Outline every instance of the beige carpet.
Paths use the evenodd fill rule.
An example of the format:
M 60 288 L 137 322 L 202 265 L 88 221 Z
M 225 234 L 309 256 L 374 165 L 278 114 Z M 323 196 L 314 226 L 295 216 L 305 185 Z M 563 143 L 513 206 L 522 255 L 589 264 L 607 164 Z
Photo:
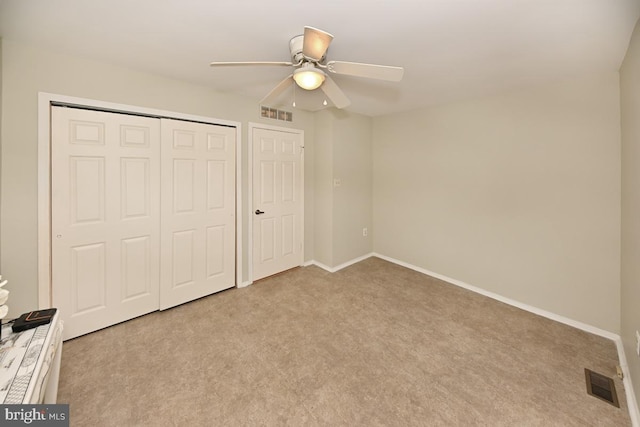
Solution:
M 163 312 L 158 312 L 64 343 L 58 401 L 70 404 L 72 426 L 278 426 L 282 425 L 371 426 L 445 425 L 450 426 L 630 426 L 622 382 L 615 378 L 621 409 L 586 394 L 584 367 L 614 378 L 618 362 L 615 343 L 492 300 L 373 257 L 332 275 L 316 267 L 299 268 L 258 282 L 247 288 L 230 290 Z

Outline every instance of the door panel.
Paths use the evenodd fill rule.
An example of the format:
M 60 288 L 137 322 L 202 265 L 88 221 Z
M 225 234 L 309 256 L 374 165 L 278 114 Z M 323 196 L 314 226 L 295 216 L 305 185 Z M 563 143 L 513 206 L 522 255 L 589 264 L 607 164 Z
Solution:
M 102 310 L 106 309 L 106 296 L 107 292 L 106 283 L 106 259 L 105 242 L 100 242 L 71 248 L 71 284 L 73 291 L 73 308 L 70 314 L 79 315 L 89 311 Z
M 196 160 L 192 159 L 173 159 L 173 187 L 172 189 L 174 202 L 173 203 L 173 213 L 176 214 L 194 212 L 195 207 L 194 203 L 195 195 L 195 176 Z
M 282 252 L 283 256 L 288 256 L 294 254 L 296 240 L 295 219 L 295 215 L 283 215 L 281 218 L 282 244 Z
M 229 185 L 226 181 L 226 165 L 225 161 L 215 160 L 207 162 L 207 208 L 210 210 L 219 209 L 223 209 L 225 201 L 224 199 L 225 193 L 225 189 Z
M 235 128 L 172 120 L 162 118 L 162 185 L 166 190 L 162 203 L 163 222 L 161 232 L 162 246 L 161 287 L 160 308 L 164 309 L 235 286 Z
M 172 255 L 173 281 L 170 288 L 174 289 L 181 286 L 193 284 L 195 275 L 194 268 L 194 238 L 195 230 L 186 230 L 173 233 L 173 251 Z
M 143 236 L 122 240 L 121 254 L 122 276 L 122 294 L 123 302 L 129 301 L 136 298 L 142 298 L 149 295 L 152 291 L 150 287 L 158 285 L 150 282 L 151 277 L 150 264 L 150 240 L 149 236 Z
M 226 233 L 226 226 L 221 226 L 207 227 L 207 248 L 206 252 L 207 266 L 207 278 L 212 278 L 219 275 L 224 274 L 225 264 L 225 242 L 224 237 Z
M 105 219 L 105 157 L 84 157 L 72 156 L 70 159 L 70 166 L 69 193 L 71 200 L 71 225 L 78 225 L 82 223 L 103 223 Z
M 255 128 L 252 135 L 253 155 L 253 209 L 263 213 L 253 213 L 253 279 L 256 280 L 301 265 L 303 261 L 302 243 L 303 209 L 302 186 L 302 138 L 300 134 Z
M 52 107 L 51 205 L 52 209 L 52 304 L 58 308 L 65 323 L 65 340 L 159 309 L 159 268 L 160 240 L 159 236 L 160 200 L 160 126 L 157 119 L 62 107 Z
M 150 216 L 150 200 L 151 196 L 150 191 L 150 162 L 148 158 L 121 158 L 121 217 L 123 220 Z

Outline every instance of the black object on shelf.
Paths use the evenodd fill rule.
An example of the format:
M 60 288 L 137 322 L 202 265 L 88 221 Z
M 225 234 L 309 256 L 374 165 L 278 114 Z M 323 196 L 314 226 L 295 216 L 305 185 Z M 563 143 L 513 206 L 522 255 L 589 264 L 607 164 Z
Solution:
M 57 310 L 56 308 L 34 311 L 22 314 L 19 318 L 15 320 L 12 326 L 13 332 L 20 332 L 43 325 L 49 323 L 55 314 Z

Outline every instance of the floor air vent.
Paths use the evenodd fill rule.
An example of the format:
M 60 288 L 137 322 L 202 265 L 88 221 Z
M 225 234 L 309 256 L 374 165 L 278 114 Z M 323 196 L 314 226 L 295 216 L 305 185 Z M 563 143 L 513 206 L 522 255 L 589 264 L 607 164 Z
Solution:
M 585 372 L 587 389 L 588 394 L 605 401 L 617 407 L 620 407 L 617 396 L 613 379 L 597 373 L 585 368 Z

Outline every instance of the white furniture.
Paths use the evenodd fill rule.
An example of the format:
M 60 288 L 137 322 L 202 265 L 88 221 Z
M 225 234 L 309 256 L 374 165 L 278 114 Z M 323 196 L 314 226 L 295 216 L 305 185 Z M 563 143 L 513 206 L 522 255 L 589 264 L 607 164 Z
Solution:
M 57 312 L 50 323 L 23 332 L 13 333 L 10 325 L 2 325 L 2 339 L 0 343 L 0 404 L 52 404 L 56 403 L 62 349 L 62 335 L 63 325 Z

